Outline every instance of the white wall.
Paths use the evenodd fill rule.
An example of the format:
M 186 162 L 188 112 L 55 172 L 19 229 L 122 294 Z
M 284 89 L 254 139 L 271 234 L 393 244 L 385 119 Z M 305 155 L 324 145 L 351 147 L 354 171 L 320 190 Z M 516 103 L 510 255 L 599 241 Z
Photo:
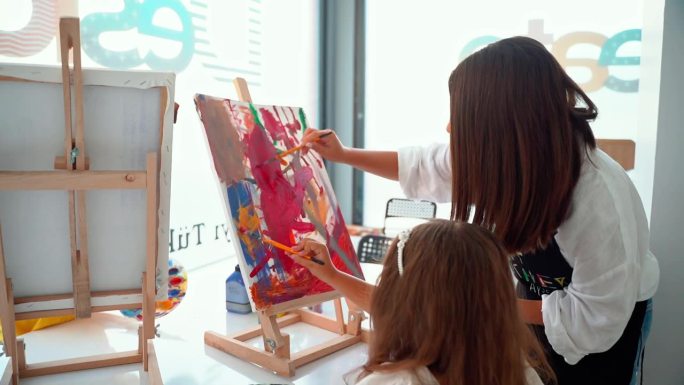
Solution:
M 681 163 L 684 146 L 684 78 L 681 73 L 684 66 L 684 0 L 666 0 L 662 29 L 662 50 L 658 120 L 651 225 L 651 249 L 659 260 L 661 271 L 660 287 L 654 299 L 654 316 L 651 334 L 647 346 L 645 364 L 645 383 L 649 385 L 668 385 L 684 384 L 684 330 L 681 323 L 684 318 L 684 246 L 682 240 L 684 233 L 684 174 Z

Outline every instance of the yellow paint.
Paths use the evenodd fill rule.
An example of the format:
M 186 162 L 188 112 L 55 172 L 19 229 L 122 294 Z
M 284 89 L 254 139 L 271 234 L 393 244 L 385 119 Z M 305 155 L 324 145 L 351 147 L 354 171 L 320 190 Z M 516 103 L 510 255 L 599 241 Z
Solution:
M 15 325 L 16 335 L 19 336 L 28 333 L 32 331 L 43 329 L 52 326 L 68 322 L 73 320 L 76 318 L 71 315 L 69 316 L 65 316 L 47 317 L 36 319 L 15 321 Z M 0 327 L 0 341 L 2 340 L 2 336 L 1 329 Z
M 249 234 L 256 232 L 260 229 L 260 222 L 258 217 L 253 207 L 240 207 L 239 210 L 238 222 L 240 231 L 238 233 L 241 240 L 247 247 L 250 253 L 253 254 L 254 250 L 254 241 Z

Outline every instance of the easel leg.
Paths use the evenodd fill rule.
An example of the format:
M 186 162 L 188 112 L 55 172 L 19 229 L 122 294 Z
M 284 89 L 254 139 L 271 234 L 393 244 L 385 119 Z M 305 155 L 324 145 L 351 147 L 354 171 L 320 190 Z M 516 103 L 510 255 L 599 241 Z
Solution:
M 72 271 L 74 294 L 74 299 L 77 318 L 91 318 L 91 303 L 90 290 L 89 267 L 87 239 L 86 200 L 85 191 L 75 191 L 76 224 L 78 244 L 75 253 L 75 257 L 72 261 Z
M 147 248 L 146 271 L 143 275 L 143 339 L 142 343 L 143 361 L 144 370 L 147 371 L 149 363 L 148 356 L 148 341 L 154 338 L 155 316 L 156 279 L 158 242 L 157 227 L 158 222 L 157 215 L 158 202 L 157 198 L 158 194 L 157 189 L 158 174 L 157 157 L 157 153 L 148 153 L 146 161 L 146 178 L 147 184 L 146 188 L 147 206 Z
M 364 331 L 361 326 L 362 321 L 365 319 L 365 314 L 363 310 L 355 304 L 347 299 L 346 300 L 349 310 L 347 330 L 346 329 L 347 334 L 354 335 L 362 335 L 362 339 L 367 343 L 367 332 Z
M 20 374 L 25 371 L 27 367 L 26 362 L 26 346 L 22 337 L 18 337 L 17 340 L 17 348 L 16 352 L 17 362 L 19 373 Z
M 137 350 L 139 354 L 143 354 L 144 353 L 144 349 L 143 346 L 145 343 L 145 341 L 143 337 L 143 327 L 141 324 L 138 328 L 138 350 Z
M 276 357 L 288 359 L 290 358 L 290 346 L 289 335 L 285 334 L 281 334 L 279 327 L 276 321 L 276 315 L 267 316 L 262 313 L 259 313 L 259 319 L 262 326 L 265 350 L 273 353 Z
M 80 49 L 80 23 L 78 18 L 62 18 L 59 25 L 62 62 L 62 75 L 65 121 L 65 140 L 64 145 L 66 170 L 85 170 L 85 144 L 83 128 L 83 92 Z M 69 201 L 69 210 L 71 255 L 74 301 L 77 318 L 89 318 L 91 314 L 91 306 L 88 257 L 85 191 L 72 191 L 68 191 Z M 75 98 L 74 108 L 76 117 L 75 138 L 73 131 L 71 92 L 72 82 L 74 90 Z M 69 52 L 73 52 L 73 75 L 69 67 Z M 72 162 L 72 155 L 76 157 Z
M 154 307 L 155 305 L 154 296 L 150 297 L 151 296 L 144 292 L 143 299 L 142 343 L 143 365 L 145 371 L 148 371 L 149 360 L 148 359 L 147 342 L 154 338 L 155 311 Z M 147 283 L 147 273 L 143 273 L 143 284 Z
M 7 355 L 12 358 L 12 381 L 13 385 L 18 385 L 19 379 L 19 360 L 17 356 L 17 342 L 15 324 L 14 301 L 11 283 L 11 279 L 4 279 L 4 275 L 1 283 L 0 281 L 0 317 L 2 321 L 4 347 Z M 2 266 L 4 271 L 4 258 L 1 251 L 2 245 L 0 241 L 0 256 L 2 260 Z
M 340 298 L 336 298 L 334 301 L 335 310 L 336 316 L 336 320 L 338 327 L 338 334 L 344 334 L 346 333 L 346 329 L 343 312 L 342 303 Z

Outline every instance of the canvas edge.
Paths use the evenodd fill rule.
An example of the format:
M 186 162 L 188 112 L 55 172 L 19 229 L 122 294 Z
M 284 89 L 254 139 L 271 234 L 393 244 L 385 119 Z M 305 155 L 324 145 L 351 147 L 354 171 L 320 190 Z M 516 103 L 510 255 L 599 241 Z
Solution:
M 202 137 L 202 141 L 209 156 L 208 157 L 212 170 L 211 174 L 215 185 L 217 186 L 225 219 L 230 229 L 231 242 L 233 246 L 241 273 L 244 282 L 251 282 L 247 273 L 247 266 L 238 235 L 232 216 L 230 215 L 231 209 L 227 194 L 228 185 L 219 180 L 214 163 L 214 158 L 209 143 L 204 123 L 202 120 L 197 102 L 198 96 L 224 100 L 210 95 L 196 93 L 193 98 L 200 122 Z M 251 292 L 246 285 L 249 300 L 252 311 L 257 311 Z
M 83 86 L 107 86 L 129 88 L 146 89 L 164 86 L 169 87 L 173 87 L 175 83 L 175 74 L 171 72 L 144 71 L 119 70 L 95 68 L 82 68 Z M 55 65 L 44 65 L 9 63 L 0 63 L 0 81 L 22 81 L 48 83 L 62 83 L 61 66 Z
M 167 101 L 161 100 L 164 93 L 160 93 L 160 108 L 165 102 L 164 113 L 161 117 L 161 123 L 160 132 L 161 138 L 158 153 L 159 158 L 158 185 L 158 190 L 159 194 L 158 198 L 157 217 L 158 221 L 157 225 L 158 243 L 157 247 L 156 276 L 163 282 L 167 282 L 169 278 L 168 274 L 169 248 L 168 243 L 169 239 L 171 199 L 172 167 L 173 145 L 173 138 L 175 91 L 175 75 L 173 74 L 167 79 L 171 84 L 164 86 L 158 86 L 166 89 L 166 93 Z M 168 284 L 157 288 L 157 299 L 164 300 L 168 298 Z
M 336 289 L 328 292 L 316 294 L 311 296 L 301 297 L 297 299 L 273 305 L 265 309 L 259 310 L 268 315 L 272 315 L 313 305 L 336 299 L 341 297 L 341 295 Z

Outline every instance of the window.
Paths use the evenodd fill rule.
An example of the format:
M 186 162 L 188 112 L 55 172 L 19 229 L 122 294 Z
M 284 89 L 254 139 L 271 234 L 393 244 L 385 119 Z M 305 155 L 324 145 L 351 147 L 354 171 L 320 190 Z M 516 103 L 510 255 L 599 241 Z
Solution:
M 518 35 L 530 36 L 542 42 L 556 55 L 568 72 L 588 93 L 599 109 L 599 118 L 592 126 L 597 138 L 620 138 L 637 140 L 639 67 L 641 47 L 642 0 L 629 0 L 619 3 L 582 0 L 571 3 L 555 3 L 526 0 L 513 2 L 503 0 L 476 2 L 399 2 L 388 0 L 366 1 L 366 106 L 365 145 L 373 149 L 390 149 L 450 141 L 445 129 L 449 119 L 449 98 L 447 82 L 450 74 L 460 60 L 480 47 L 498 39 Z M 366 225 L 381 226 L 386 200 L 403 196 L 399 184 L 366 174 L 364 190 L 364 221 Z M 636 184 L 646 204 L 650 208 L 650 186 Z M 438 217 L 448 217 L 450 204 L 439 206 Z
M 82 1 L 77 4 L 81 23 L 82 65 L 86 67 L 164 71 L 176 72 L 176 100 L 180 108 L 174 134 L 170 248 L 170 258 L 179 258 L 186 267 L 192 268 L 235 253 L 233 247 L 225 242 L 226 220 L 220 201 L 203 136 L 192 98 L 197 93 L 237 98 L 231 81 L 238 76 L 247 79 L 255 103 L 301 106 L 308 112 L 310 121 L 314 121 L 317 109 L 318 71 L 318 3 L 314 0 L 263 1 L 259 0 L 167 0 L 163 2 L 110 0 L 106 1 Z M 59 65 L 57 49 L 58 1 L 0 2 L 0 62 L 15 62 Z

